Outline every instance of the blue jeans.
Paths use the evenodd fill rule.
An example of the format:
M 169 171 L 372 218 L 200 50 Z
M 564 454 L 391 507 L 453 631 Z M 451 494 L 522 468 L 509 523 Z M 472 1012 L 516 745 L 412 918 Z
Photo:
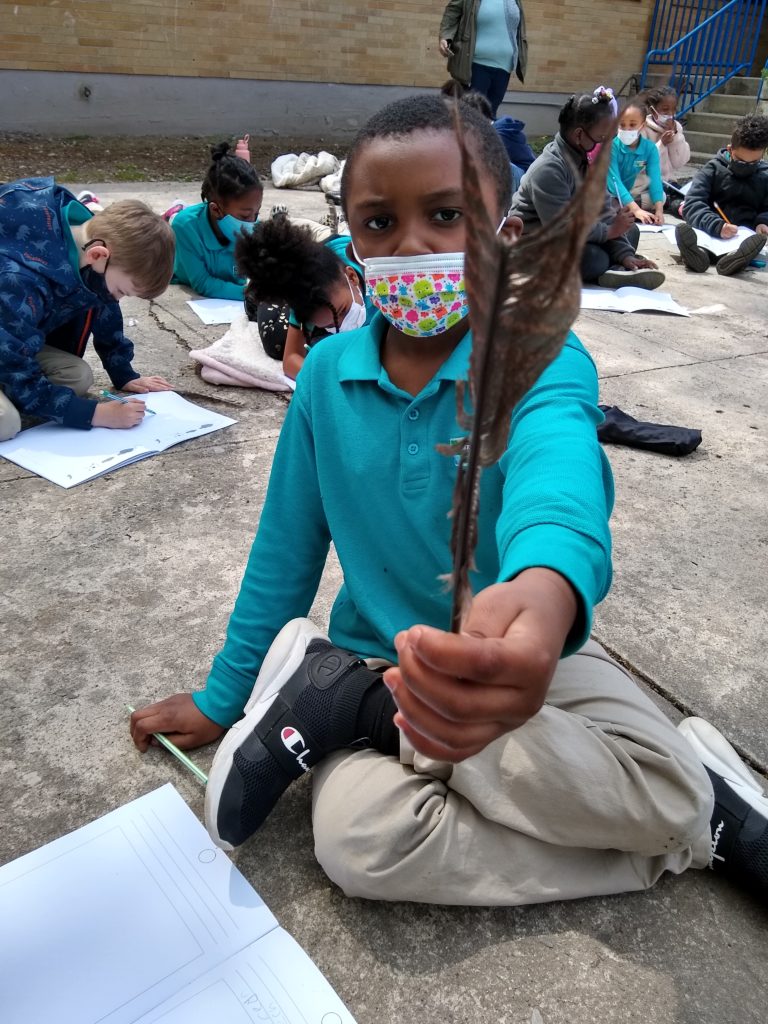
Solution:
M 492 118 L 496 120 L 498 108 L 504 98 L 510 79 L 510 72 L 473 62 L 470 86 L 471 90 L 481 93 L 487 98 L 492 108 Z

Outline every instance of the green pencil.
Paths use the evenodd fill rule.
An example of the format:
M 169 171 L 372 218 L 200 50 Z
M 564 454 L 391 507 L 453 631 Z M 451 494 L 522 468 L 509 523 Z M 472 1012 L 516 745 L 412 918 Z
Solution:
M 197 779 L 204 785 L 208 783 L 208 777 L 192 760 L 162 734 L 158 733 L 151 734 L 157 739 L 159 743 L 163 746 L 194 774 Z M 126 707 L 129 713 L 133 713 L 136 709 L 126 703 Z

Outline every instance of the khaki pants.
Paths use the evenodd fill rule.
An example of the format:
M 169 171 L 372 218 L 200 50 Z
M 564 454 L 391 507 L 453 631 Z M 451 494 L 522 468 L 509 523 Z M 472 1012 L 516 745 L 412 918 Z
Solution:
M 314 769 L 313 818 L 316 856 L 326 873 L 348 896 L 459 905 L 513 905 L 609 894 L 648 888 L 666 871 L 678 872 L 708 864 L 713 796 L 708 777 L 685 740 L 623 670 L 592 640 L 580 652 L 560 662 L 543 709 L 523 726 L 492 743 L 482 753 L 452 767 L 401 751 L 401 761 L 370 750 L 335 753 Z
M 51 383 L 71 388 L 78 396 L 85 396 L 93 382 L 93 374 L 89 365 L 79 357 L 46 344 L 36 356 L 44 374 Z M 0 441 L 8 440 L 18 433 L 21 427 L 20 414 L 13 404 L 0 390 Z

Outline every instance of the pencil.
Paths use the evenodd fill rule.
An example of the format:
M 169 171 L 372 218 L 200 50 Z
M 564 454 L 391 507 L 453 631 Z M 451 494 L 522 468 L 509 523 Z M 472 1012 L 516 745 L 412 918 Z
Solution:
M 714 201 L 713 205 L 715 209 L 722 219 L 728 224 L 733 224 L 725 214 L 719 205 Z
M 157 739 L 159 743 L 163 746 L 181 762 L 184 766 L 188 768 L 203 785 L 207 785 L 208 779 L 206 774 L 186 755 L 162 734 L 158 733 L 151 734 Z M 126 707 L 129 713 L 133 713 L 136 709 L 126 703 Z
M 115 395 L 104 388 L 99 394 L 107 399 L 123 403 L 125 403 L 131 400 L 130 396 L 123 397 Z M 151 415 L 155 415 L 154 411 L 145 407 L 145 412 Z

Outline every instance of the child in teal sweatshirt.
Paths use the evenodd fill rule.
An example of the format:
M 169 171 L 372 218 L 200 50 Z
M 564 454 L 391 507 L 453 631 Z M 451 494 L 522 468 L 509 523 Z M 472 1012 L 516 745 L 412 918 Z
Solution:
M 652 142 L 640 134 L 646 121 L 647 111 L 645 106 L 640 100 L 631 100 L 620 114 L 618 134 L 613 140 L 611 163 L 608 178 L 608 191 L 617 197 L 622 206 L 628 207 L 638 221 L 643 223 L 664 224 L 663 208 L 665 196 L 662 182 L 658 150 Z M 631 191 L 637 177 L 641 172 L 647 176 L 650 199 L 654 206 L 654 212 L 644 211 L 632 196 Z
M 211 148 L 212 162 L 201 188 L 202 203 L 180 209 L 170 222 L 177 240 L 173 282 L 189 286 L 200 295 L 211 298 L 243 300 L 245 279 L 239 276 L 235 266 L 234 250 L 235 242 L 243 230 L 251 230 L 257 221 L 263 198 L 263 188 L 256 171 L 247 161 L 229 153 L 230 145 L 225 142 Z

